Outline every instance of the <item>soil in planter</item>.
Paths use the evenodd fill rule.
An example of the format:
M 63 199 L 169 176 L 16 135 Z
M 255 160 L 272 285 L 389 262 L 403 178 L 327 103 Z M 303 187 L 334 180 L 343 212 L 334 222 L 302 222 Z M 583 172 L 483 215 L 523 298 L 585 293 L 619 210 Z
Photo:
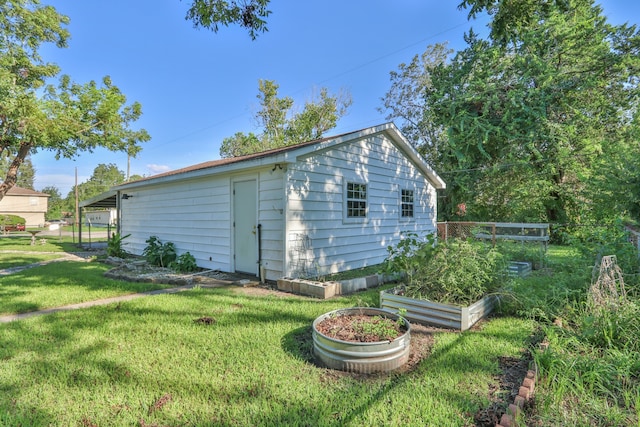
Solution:
M 344 341 L 359 342 L 369 342 L 392 341 L 406 332 L 406 328 L 399 322 L 382 316 L 377 316 L 354 314 L 345 315 L 331 316 L 318 323 L 316 327 L 319 332 L 328 337 Z

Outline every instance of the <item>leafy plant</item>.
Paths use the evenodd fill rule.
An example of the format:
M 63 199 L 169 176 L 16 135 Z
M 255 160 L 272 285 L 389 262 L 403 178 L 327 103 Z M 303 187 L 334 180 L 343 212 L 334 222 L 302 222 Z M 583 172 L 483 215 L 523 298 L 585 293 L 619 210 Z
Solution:
M 168 266 L 178 272 L 184 273 L 185 272 L 192 272 L 197 270 L 198 268 L 195 257 L 188 251 L 178 256 L 176 260 Z
M 387 246 L 388 257 L 385 260 L 385 273 L 397 273 L 406 275 L 409 283 L 414 282 L 414 275 L 419 273 L 426 263 L 427 264 L 436 252 L 435 245 L 436 241 L 436 237 L 434 233 L 427 234 L 422 240 L 417 233 L 410 232 L 403 235 L 400 241 L 394 246 Z
M 162 243 L 157 236 L 150 236 L 146 241 L 147 245 L 143 251 L 143 254 L 148 262 L 153 265 L 157 265 L 163 267 L 169 266 L 172 262 L 176 260 L 177 255 L 174 243 L 170 242 Z
M 436 246 L 433 254 L 427 262 L 412 262 L 414 269 L 412 275 L 408 278 L 405 290 L 407 296 L 414 298 L 427 299 L 444 303 L 467 305 L 476 301 L 484 296 L 497 290 L 499 286 L 503 284 L 500 279 L 506 279 L 506 266 L 502 256 L 497 250 L 463 240 L 455 240 L 449 243 L 441 243 Z
M 107 253 L 109 256 L 121 258 L 125 258 L 130 254 L 123 248 L 124 244 L 123 241 L 131 235 L 129 234 L 122 236 L 118 233 L 113 233 L 111 237 L 107 243 Z

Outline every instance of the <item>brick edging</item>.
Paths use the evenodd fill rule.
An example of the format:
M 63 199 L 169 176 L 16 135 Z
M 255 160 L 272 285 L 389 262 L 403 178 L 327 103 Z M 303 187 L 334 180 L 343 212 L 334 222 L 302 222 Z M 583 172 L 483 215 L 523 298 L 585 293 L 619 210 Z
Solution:
M 506 413 L 502 415 L 500 421 L 495 427 L 515 427 L 517 417 L 521 415 L 526 402 L 528 402 L 533 396 L 535 388 L 535 384 L 537 379 L 537 368 L 534 363 L 533 369 L 528 370 L 522 384 L 519 388 L 518 395 L 514 398 L 514 402 L 509 405 Z

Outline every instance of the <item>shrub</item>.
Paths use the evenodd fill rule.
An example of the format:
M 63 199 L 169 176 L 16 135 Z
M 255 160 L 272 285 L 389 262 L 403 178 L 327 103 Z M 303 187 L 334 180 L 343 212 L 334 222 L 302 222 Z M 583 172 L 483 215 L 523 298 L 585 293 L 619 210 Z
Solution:
M 175 271 L 183 273 L 184 272 L 192 272 L 198 269 L 195 258 L 190 252 L 186 252 L 177 257 L 176 261 L 175 261 L 170 264 L 170 268 L 174 269 Z
M 176 260 L 176 252 L 175 245 L 171 242 L 162 243 L 157 236 L 150 236 L 146 241 L 147 245 L 143 251 L 143 254 L 148 262 L 153 265 L 157 265 L 162 267 L 166 267 Z
M 5 215 L 0 215 L 0 226 L 6 226 L 10 227 L 18 225 L 24 225 L 26 224 L 26 220 L 18 215 L 13 215 L 7 214 Z
M 123 236 L 117 233 L 113 233 L 107 244 L 107 255 L 120 258 L 125 258 L 129 255 L 127 251 L 124 250 L 123 245 L 123 240 L 129 237 L 130 234 Z

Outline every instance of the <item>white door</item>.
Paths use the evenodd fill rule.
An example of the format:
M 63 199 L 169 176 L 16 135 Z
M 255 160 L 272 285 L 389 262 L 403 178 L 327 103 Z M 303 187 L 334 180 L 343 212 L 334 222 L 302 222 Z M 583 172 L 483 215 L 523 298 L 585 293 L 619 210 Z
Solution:
M 257 237 L 257 192 L 255 180 L 233 182 L 234 236 L 234 251 L 235 271 L 254 274 L 258 275 Z

